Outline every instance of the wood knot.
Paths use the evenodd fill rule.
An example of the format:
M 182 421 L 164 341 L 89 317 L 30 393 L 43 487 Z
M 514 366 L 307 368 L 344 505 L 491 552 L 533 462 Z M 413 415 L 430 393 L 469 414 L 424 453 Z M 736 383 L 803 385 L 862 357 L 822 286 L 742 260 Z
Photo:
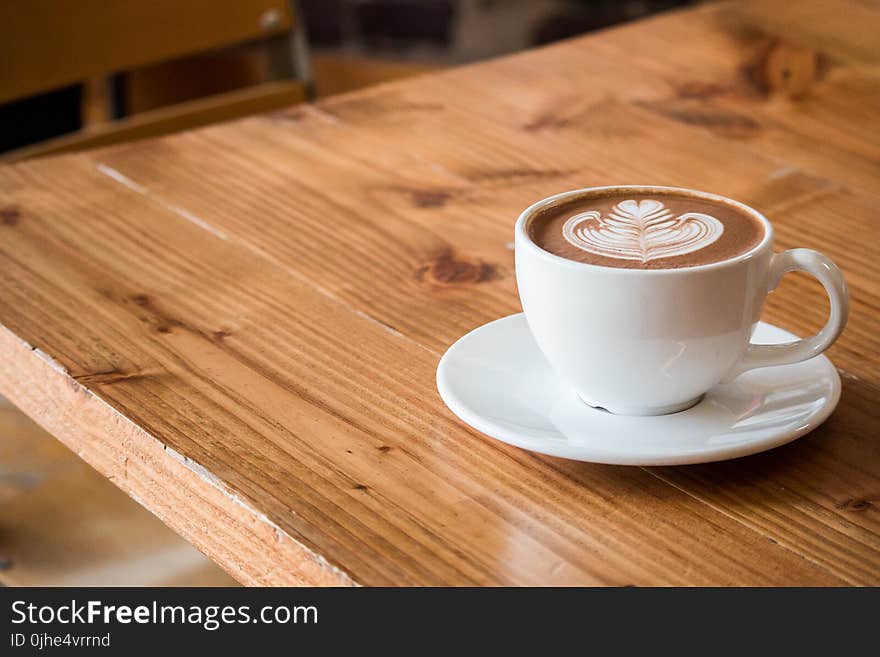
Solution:
M 168 334 L 173 333 L 175 329 L 185 329 L 189 330 L 182 322 L 162 311 L 156 304 L 154 298 L 147 294 L 143 293 L 139 293 L 126 296 L 126 300 L 141 309 L 143 309 L 134 313 L 140 321 L 148 325 L 150 329 L 161 334 Z
M 129 382 L 138 381 L 147 377 L 143 372 L 126 372 L 119 368 L 113 368 L 105 371 L 92 372 L 74 376 L 75 380 L 84 386 L 99 386 L 110 385 L 123 382 Z
M 212 337 L 217 341 L 222 341 L 226 338 L 232 336 L 231 332 L 226 330 L 222 329 L 213 332 Z
M 839 509 L 858 512 L 864 512 L 873 508 L 874 504 L 872 500 L 861 498 L 849 498 L 835 505 Z
M 410 194 L 413 204 L 418 207 L 425 208 L 434 208 L 444 206 L 452 197 L 452 193 L 446 190 L 434 189 L 418 189 L 411 190 Z
M 15 226 L 19 221 L 21 214 L 17 206 L 6 206 L 1 208 L 0 209 L 0 225 L 7 226 Z
M 674 99 L 664 101 L 648 102 L 637 102 L 636 104 L 663 116 L 684 124 L 704 128 L 715 134 L 725 137 L 737 139 L 748 139 L 757 136 L 763 129 L 762 125 L 756 120 L 749 116 L 705 103 Z
M 467 260 L 456 256 L 450 248 L 441 253 L 428 263 L 419 268 L 416 273 L 417 281 L 445 285 L 466 285 L 487 282 L 497 277 L 496 266 L 476 260 Z
M 386 445 L 382 445 L 377 448 L 378 450 L 379 451 L 383 453 L 387 453 L 391 451 L 393 447 Z
M 379 191 L 390 191 L 405 196 L 413 206 L 420 208 L 437 208 L 445 206 L 456 195 L 456 191 L 451 189 L 435 188 L 423 188 L 404 186 L 392 186 L 390 187 L 382 187 Z
M 676 94 L 679 98 L 688 99 L 708 99 L 722 94 L 724 90 L 719 84 L 712 83 L 693 80 L 684 82 L 676 87 Z
M 353 488 L 356 490 L 365 491 L 369 490 L 369 486 L 363 484 L 357 483 Z
M 746 78 L 756 90 L 765 95 L 777 95 L 795 100 L 806 95 L 816 81 L 824 77 L 830 65 L 830 59 L 822 53 L 774 39 L 768 39 L 763 42 L 752 59 L 744 65 L 743 70 Z

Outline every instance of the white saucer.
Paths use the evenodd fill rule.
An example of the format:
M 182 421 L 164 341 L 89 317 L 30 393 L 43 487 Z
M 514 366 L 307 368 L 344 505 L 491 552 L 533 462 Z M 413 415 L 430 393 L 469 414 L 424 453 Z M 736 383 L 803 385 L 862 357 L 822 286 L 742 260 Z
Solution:
M 753 370 L 724 385 L 715 386 L 696 406 L 678 413 L 652 417 L 620 416 L 586 406 L 568 387 L 558 381 L 533 339 L 522 313 L 488 323 L 462 337 L 446 351 L 437 369 L 438 391 L 448 407 L 468 425 L 505 443 L 536 452 L 576 460 L 625 465 L 672 465 L 717 461 L 756 453 L 787 443 L 817 428 L 831 413 L 839 401 L 841 385 L 837 371 L 824 355 L 802 363 Z M 795 336 L 779 328 L 762 322 L 756 327 L 753 342 L 772 343 L 795 340 Z

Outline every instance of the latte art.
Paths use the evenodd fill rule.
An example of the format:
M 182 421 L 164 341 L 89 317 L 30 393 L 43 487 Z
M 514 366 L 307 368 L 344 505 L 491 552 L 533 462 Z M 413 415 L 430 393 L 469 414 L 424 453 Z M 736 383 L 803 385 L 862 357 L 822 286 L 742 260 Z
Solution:
M 757 246 L 766 234 L 762 220 L 748 209 L 722 198 L 666 188 L 649 189 L 632 186 L 587 191 L 582 194 L 572 193 L 567 200 L 550 204 L 533 215 L 527 225 L 528 235 L 539 247 L 555 255 L 578 262 L 613 268 L 642 269 L 674 269 L 718 262 L 740 255 Z
M 719 239 L 724 231 L 724 225 L 716 218 L 708 214 L 697 212 L 687 212 L 677 216 L 659 200 L 647 199 L 639 201 L 628 199 L 617 203 L 604 217 L 599 211 L 593 210 L 577 213 L 565 221 L 562 230 L 565 240 L 577 248 L 597 255 L 611 258 L 638 261 L 644 263 L 660 258 L 668 258 L 683 255 L 705 248 Z

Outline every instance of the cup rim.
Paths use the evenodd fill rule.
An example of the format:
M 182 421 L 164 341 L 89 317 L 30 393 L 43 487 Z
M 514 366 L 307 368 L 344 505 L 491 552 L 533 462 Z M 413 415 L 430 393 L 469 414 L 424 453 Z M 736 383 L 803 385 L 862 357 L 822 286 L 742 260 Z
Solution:
M 518 217 L 515 227 L 515 246 L 523 245 L 546 259 L 567 266 L 600 270 L 606 273 L 614 272 L 623 275 L 667 275 L 721 269 L 752 259 L 772 244 L 774 233 L 771 223 L 761 212 L 743 203 L 721 195 L 689 188 L 644 184 L 623 184 L 581 188 L 558 193 L 540 200 L 527 207 Z M 609 266 L 575 261 L 552 253 L 544 249 L 534 242 L 526 229 L 529 219 L 539 211 L 546 207 L 589 192 L 614 192 L 612 191 L 655 192 L 677 192 L 691 195 L 708 200 L 730 204 L 755 218 L 764 226 L 764 235 L 760 242 L 744 253 L 717 262 L 674 268 L 645 269 Z

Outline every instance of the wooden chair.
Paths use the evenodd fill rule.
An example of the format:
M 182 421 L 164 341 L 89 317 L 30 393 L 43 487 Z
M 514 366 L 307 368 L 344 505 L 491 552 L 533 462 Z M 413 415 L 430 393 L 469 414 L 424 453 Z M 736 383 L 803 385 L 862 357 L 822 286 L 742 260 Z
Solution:
M 94 147 L 127 140 L 155 136 L 304 101 L 311 93 L 311 77 L 304 31 L 296 16 L 292 0 L 128 0 L 119 3 L 105 0 L 6 0 L 0 4 L 0 104 L 78 83 L 83 84 L 86 99 L 82 130 L 7 153 L 2 159 L 9 160 Z M 112 84 L 118 75 L 174 59 L 258 40 L 265 52 L 271 79 L 239 89 L 120 117 L 119 85 Z

